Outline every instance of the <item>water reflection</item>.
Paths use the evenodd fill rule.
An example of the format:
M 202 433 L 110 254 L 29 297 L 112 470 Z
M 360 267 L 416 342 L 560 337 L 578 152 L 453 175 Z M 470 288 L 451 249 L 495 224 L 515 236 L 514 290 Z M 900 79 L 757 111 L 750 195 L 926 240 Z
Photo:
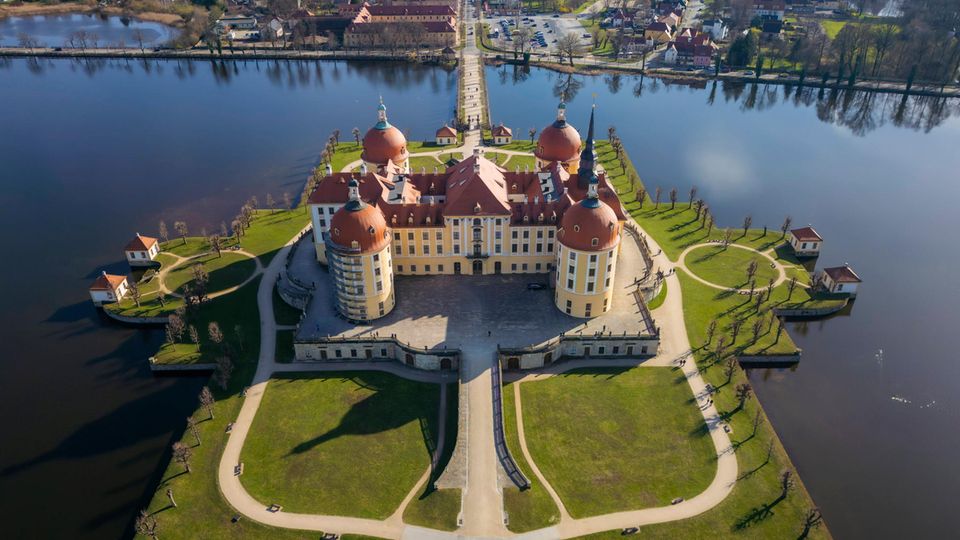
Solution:
M 838 88 L 802 87 L 787 85 L 723 81 L 663 79 L 619 74 L 589 76 L 555 72 L 531 71 L 530 67 L 504 64 L 497 68 L 497 80 L 501 86 L 526 82 L 533 74 L 551 80 L 553 97 L 573 101 L 589 79 L 600 78 L 610 95 L 617 95 L 626 85 L 635 97 L 640 98 L 646 93 L 707 90 L 706 103 L 712 106 L 719 97 L 725 102 L 738 104 L 742 111 L 763 111 L 778 106 L 792 105 L 811 108 L 820 121 L 849 129 L 851 133 L 861 137 L 887 124 L 898 127 L 927 132 L 940 125 L 947 119 L 960 114 L 960 99 L 948 97 L 905 95 Z

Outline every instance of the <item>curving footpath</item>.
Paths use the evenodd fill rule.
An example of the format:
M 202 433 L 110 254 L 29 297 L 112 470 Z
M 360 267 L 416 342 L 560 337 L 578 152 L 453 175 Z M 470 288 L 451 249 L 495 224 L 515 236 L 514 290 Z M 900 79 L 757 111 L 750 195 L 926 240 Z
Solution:
M 679 256 L 675 267 L 681 268 L 693 279 L 705 285 L 719 290 L 728 291 L 732 291 L 745 294 L 751 291 L 748 289 L 733 288 L 713 283 L 700 277 L 693 271 L 686 266 L 685 259 L 690 252 L 699 248 L 708 247 L 716 247 L 722 244 L 714 243 L 699 243 L 683 250 Z M 762 252 L 750 247 L 731 243 L 726 246 L 751 251 L 762 257 L 768 259 L 773 267 L 777 270 L 778 276 L 773 285 L 774 289 L 787 280 L 786 271 L 783 264 L 769 255 L 769 251 Z M 754 288 L 754 291 L 765 291 L 771 287 L 768 286 Z

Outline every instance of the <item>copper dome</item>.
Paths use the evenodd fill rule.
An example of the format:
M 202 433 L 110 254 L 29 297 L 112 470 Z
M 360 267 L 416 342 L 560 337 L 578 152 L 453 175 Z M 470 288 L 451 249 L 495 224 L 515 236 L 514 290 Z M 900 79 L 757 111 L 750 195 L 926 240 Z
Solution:
M 331 220 L 329 234 L 332 241 L 336 246 L 346 251 L 357 252 L 362 254 L 378 252 L 387 247 L 390 241 L 390 236 L 386 221 L 381 211 L 374 206 L 358 201 L 351 201 L 335 212 Z
M 361 157 L 364 161 L 384 166 L 388 160 L 398 164 L 404 161 L 408 156 L 406 139 L 400 130 L 388 124 L 382 128 L 379 124 L 369 130 L 363 138 L 363 151 Z
M 565 122 L 556 121 L 543 129 L 540 134 L 534 154 L 542 160 L 547 161 L 567 162 L 576 159 L 580 151 L 581 141 L 578 131 L 571 125 Z
M 561 227 L 557 237 L 560 243 L 572 249 L 582 251 L 601 251 L 610 249 L 618 245 L 620 228 L 616 214 L 610 206 L 598 199 L 588 197 L 567 209 L 561 220 Z

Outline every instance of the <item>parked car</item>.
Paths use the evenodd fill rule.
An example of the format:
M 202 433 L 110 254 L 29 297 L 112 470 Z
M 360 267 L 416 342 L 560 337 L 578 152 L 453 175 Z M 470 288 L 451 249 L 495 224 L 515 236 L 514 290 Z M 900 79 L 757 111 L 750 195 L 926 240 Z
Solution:
M 528 283 L 527 288 L 529 290 L 542 290 L 546 289 L 546 285 L 542 283 Z

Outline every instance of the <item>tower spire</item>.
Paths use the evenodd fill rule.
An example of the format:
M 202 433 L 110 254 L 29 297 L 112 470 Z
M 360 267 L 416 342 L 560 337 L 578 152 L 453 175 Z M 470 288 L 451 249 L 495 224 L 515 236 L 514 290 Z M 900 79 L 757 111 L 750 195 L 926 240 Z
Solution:
M 596 170 L 596 165 L 597 157 L 595 149 L 594 137 L 595 111 L 596 105 L 594 104 L 591 109 L 587 139 L 583 151 L 581 152 L 578 170 L 578 186 L 582 189 L 588 189 L 590 183 L 597 177 Z
M 387 128 L 390 126 L 388 120 L 387 121 L 386 107 L 383 102 L 384 101 L 381 95 L 378 108 L 378 121 L 375 127 L 382 130 Z

